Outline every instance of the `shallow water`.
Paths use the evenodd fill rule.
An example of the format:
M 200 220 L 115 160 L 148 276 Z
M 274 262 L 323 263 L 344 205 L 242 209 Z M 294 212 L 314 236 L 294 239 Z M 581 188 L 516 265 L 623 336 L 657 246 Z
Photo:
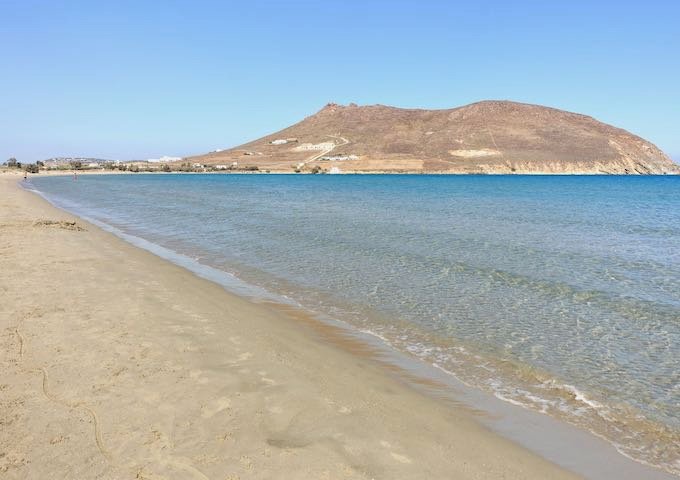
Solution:
M 609 439 L 626 455 L 680 474 L 680 177 L 419 176 L 135 175 L 34 178 L 32 185 L 57 204 L 233 274 L 247 282 L 376 335 L 389 344 L 448 371 L 467 383 L 492 392 L 500 398 L 563 418 Z

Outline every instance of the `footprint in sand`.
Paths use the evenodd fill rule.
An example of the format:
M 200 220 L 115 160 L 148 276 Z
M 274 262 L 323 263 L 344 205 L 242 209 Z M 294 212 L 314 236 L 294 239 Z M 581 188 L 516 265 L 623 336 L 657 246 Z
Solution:
M 403 464 L 411 464 L 412 460 L 406 456 L 404 455 L 399 454 L 395 452 L 390 452 L 391 457 L 395 460 Z M 381 440 L 380 445 L 384 448 L 388 449 L 393 448 L 391 444 L 385 440 Z
M 50 444 L 52 444 L 53 445 L 62 443 L 68 439 L 70 437 L 66 436 L 66 437 L 62 435 L 57 435 L 50 440 Z
M 338 404 L 333 400 L 329 398 L 324 398 L 325 403 L 329 406 L 336 409 L 338 413 L 345 415 L 350 414 L 352 411 L 351 407 L 343 406 L 342 405 L 338 407 Z
M 266 371 L 259 371 L 257 372 L 260 377 L 261 382 L 262 382 L 268 385 L 276 385 L 277 383 L 273 379 L 266 377 L 267 373 Z
M 185 344 L 177 349 L 181 352 L 184 353 L 190 352 L 188 353 L 194 352 L 199 350 L 198 346 L 192 343 L 185 343 Z
M 250 352 L 244 352 L 237 357 L 237 361 L 240 362 L 245 361 L 253 357 L 253 354 Z
M 213 403 L 210 407 L 204 406 L 201 408 L 202 412 L 201 414 L 202 418 L 211 418 L 218 413 L 230 408 L 231 402 L 229 398 L 225 397 L 221 397 L 213 402 Z
M 189 373 L 189 377 L 194 380 L 199 384 L 206 384 L 210 382 L 209 378 L 203 377 L 203 371 L 199 369 L 192 369 Z
M 271 406 L 273 407 L 268 407 L 267 409 L 270 413 L 278 415 L 279 414 L 283 413 L 283 408 L 279 406 Z
M 403 464 L 411 464 L 412 460 L 404 455 L 398 454 L 394 452 L 390 452 L 390 454 L 394 459 Z
M 247 470 L 252 470 L 253 466 L 253 462 L 251 458 L 246 455 L 242 455 L 239 460 L 242 466 Z
M 240 354 L 235 358 L 231 359 L 227 361 L 227 364 L 234 365 L 239 365 L 239 364 L 248 360 L 254 356 L 251 352 L 245 352 Z

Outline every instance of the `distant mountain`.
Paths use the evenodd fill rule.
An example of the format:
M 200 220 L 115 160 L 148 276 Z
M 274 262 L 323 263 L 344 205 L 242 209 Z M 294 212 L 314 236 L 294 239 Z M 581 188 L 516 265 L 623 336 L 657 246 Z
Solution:
M 547 107 L 506 101 L 484 101 L 457 108 L 442 110 L 405 109 L 379 105 L 366 106 L 329 104 L 317 113 L 288 128 L 243 145 L 189 158 L 192 162 L 241 166 L 256 166 L 261 170 L 292 172 L 317 170 L 351 172 L 474 173 L 552 173 L 661 174 L 680 173 L 680 167 L 653 144 L 624 130 L 600 122 L 588 116 Z

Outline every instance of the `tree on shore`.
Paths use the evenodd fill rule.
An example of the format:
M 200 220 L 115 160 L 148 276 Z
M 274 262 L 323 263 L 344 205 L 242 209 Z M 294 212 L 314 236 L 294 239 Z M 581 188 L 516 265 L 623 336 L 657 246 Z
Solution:
M 12 157 L 7 160 L 6 165 L 11 168 L 15 168 L 18 166 L 20 166 L 19 162 L 17 162 L 16 158 Z

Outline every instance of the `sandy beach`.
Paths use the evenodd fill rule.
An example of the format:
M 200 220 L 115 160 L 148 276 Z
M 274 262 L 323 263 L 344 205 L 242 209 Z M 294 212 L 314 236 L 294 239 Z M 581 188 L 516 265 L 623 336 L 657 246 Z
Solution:
M 149 479 L 348 478 L 567 479 L 575 476 L 481 426 L 469 411 L 428 397 L 407 386 L 357 346 L 344 348 L 325 341 L 323 329 L 266 305 L 255 304 L 226 292 L 223 288 L 55 208 L 37 196 L 19 187 L 20 176 L 4 175 L 0 177 L 0 309 L 1 342 L 0 415 L 0 477 L 10 479 L 48 478 Z

